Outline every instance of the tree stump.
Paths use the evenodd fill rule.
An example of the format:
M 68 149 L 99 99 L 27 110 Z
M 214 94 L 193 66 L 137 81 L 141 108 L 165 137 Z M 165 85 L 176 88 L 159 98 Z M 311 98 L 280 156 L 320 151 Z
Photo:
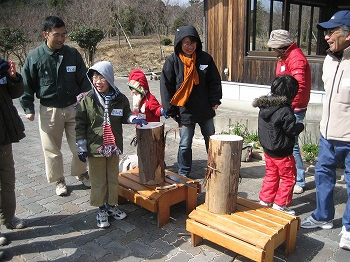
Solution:
M 139 173 L 140 183 L 150 185 L 155 185 L 159 184 L 164 183 L 165 169 L 164 163 L 165 147 L 164 124 L 160 122 L 149 122 L 147 125 L 137 126 L 137 153 L 138 157 Z
M 241 154 L 243 142 L 243 138 L 235 135 L 214 135 L 209 138 L 208 163 L 205 179 L 206 190 L 205 201 L 205 205 L 208 211 L 218 214 L 231 214 L 236 210 L 237 204 L 238 183 L 239 183 L 241 160 Z

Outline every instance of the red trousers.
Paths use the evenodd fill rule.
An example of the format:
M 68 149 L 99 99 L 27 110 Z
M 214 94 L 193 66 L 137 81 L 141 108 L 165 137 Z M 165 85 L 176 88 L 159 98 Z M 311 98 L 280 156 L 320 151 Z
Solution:
M 259 199 L 267 203 L 274 203 L 280 206 L 287 206 L 291 203 L 293 195 L 293 188 L 295 184 L 297 174 L 295 160 L 292 154 L 286 157 L 276 158 L 271 157 L 264 153 L 265 158 L 266 168 L 266 173 L 262 184 L 262 188 L 259 195 Z

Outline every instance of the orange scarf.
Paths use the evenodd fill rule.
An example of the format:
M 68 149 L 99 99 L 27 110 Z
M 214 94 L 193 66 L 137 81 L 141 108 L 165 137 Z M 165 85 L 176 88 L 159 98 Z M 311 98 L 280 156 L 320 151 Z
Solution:
M 199 78 L 198 73 L 195 66 L 196 58 L 196 54 L 194 51 L 191 58 L 187 57 L 182 53 L 178 54 L 181 60 L 184 64 L 184 80 L 180 87 L 176 92 L 172 98 L 170 102 L 172 105 L 177 106 L 184 106 L 188 99 L 192 91 L 194 85 L 200 84 L 199 83 Z

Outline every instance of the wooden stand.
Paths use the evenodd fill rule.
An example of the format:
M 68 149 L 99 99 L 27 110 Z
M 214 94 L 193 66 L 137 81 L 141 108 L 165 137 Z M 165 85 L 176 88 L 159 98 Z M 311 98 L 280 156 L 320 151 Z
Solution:
M 128 171 L 120 173 L 118 178 L 119 184 L 119 204 L 125 203 L 128 200 L 152 212 L 157 213 L 158 219 L 158 227 L 161 227 L 169 222 L 170 218 L 170 206 L 171 206 L 182 201 L 186 201 L 186 210 L 188 214 L 197 207 L 197 193 L 201 193 L 201 187 L 200 183 L 184 177 L 175 173 L 165 170 L 165 174 L 175 176 L 184 181 L 198 188 L 196 189 L 174 181 L 168 178 L 165 178 L 165 182 L 157 186 L 167 186 L 176 183 L 178 187 L 161 190 L 157 190 L 155 185 L 149 185 L 141 184 L 139 180 L 139 169 L 135 168 Z
M 192 245 L 196 246 L 204 239 L 208 240 L 235 252 L 255 261 L 259 261 L 272 262 L 274 257 L 274 251 L 281 243 L 286 242 L 285 254 L 287 258 L 295 249 L 297 231 L 300 227 L 300 218 L 286 213 L 262 206 L 257 203 L 238 197 L 237 200 L 237 209 L 235 213 L 228 215 L 219 215 L 208 211 L 204 205 L 200 205 L 195 210 L 191 212 L 186 222 L 186 228 L 191 234 Z

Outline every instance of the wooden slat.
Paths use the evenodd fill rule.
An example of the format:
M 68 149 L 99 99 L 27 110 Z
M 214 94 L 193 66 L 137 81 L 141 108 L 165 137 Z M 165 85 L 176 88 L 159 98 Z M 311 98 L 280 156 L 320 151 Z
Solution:
M 297 217 L 286 213 L 285 212 L 281 212 L 277 210 L 275 210 L 271 208 L 265 208 L 256 202 L 253 202 L 249 200 L 239 197 L 237 197 L 237 201 L 239 204 L 239 205 L 247 207 L 248 209 L 255 210 L 262 212 L 264 212 L 274 217 L 280 218 L 282 221 L 281 223 L 285 223 L 284 221 L 288 221 L 292 220 L 297 219 Z
M 283 224 L 279 223 L 276 223 L 276 222 L 272 220 L 267 218 L 268 217 L 262 217 L 258 215 L 262 213 L 257 213 L 257 211 L 254 215 L 254 213 L 244 212 L 239 211 L 234 213 L 234 216 L 243 218 L 244 219 L 248 220 L 261 225 L 261 226 L 265 226 L 276 230 L 280 229 Z
M 155 201 L 159 198 L 161 197 L 161 193 L 157 191 L 156 191 L 134 181 L 126 179 L 123 179 L 123 177 L 119 177 L 119 184 L 124 187 L 130 189 L 131 189 L 144 197 Z
M 292 219 L 291 217 L 287 218 L 282 216 L 286 214 L 280 214 L 283 212 L 275 210 L 274 210 L 271 208 L 265 207 L 261 207 L 257 209 L 254 209 L 247 207 L 239 205 L 237 209 L 239 211 L 252 214 L 263 218 L 268 220 L 272 220 L 276 223 L 280 224 L 281 225 L 287 223 Z
M 157 202 L 151 199 L 142 196 L 136 192 L 122 186 L 119 186 L 119 190 L 118 193 L 121 197 L 125 198 L 134 203 L 141 206 L 146 209 L 150 211 L 155 213 L 158 211 L 158 207 Z

